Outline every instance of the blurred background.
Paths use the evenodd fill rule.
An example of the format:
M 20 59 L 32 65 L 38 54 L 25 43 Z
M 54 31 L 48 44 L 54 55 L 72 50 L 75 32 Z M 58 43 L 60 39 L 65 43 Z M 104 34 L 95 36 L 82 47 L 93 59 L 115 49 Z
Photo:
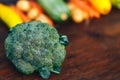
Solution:
M 106 16 L 110 14 L 113 8 L 120 9 L 120 1 L 118 0 L 100 0 L 102 1 L 94 0 L 59 0 L 57 1 L 51 0 L 50 3 L 46 1 L 40 0 L 0 0 L 0 6 L 1 20 L 3 20 L 3 22 L 7 22 L 6 23 L 9 27 L 13 26 L 18 23 L 23 22 L 27 22 L 33 20 L 38 20 L 42 22 L 45 22 L 51 25 L 53 25 L 57 23 L 60 24 L 60 23 L 64 23 L 68 21 L 73 20 L 71 21 L 77 24 L 84 22 L 87 26 L 91 20 L 96 20 Z M 4 15 L 6 14 L 7 16 L 9 17 L 10 15 L 13 20 L 14 20 L 14 18 L 16 19 L 16 23 L 13 21 L 13 23 L 8 21 L 8 22 L 6 21 Z M 8 14 L 9 12 L 9 15 L 7 15 Z M 5 11 L 5 13 L 3 12 Z M 16 17 L 17 15 L 17 19 Z

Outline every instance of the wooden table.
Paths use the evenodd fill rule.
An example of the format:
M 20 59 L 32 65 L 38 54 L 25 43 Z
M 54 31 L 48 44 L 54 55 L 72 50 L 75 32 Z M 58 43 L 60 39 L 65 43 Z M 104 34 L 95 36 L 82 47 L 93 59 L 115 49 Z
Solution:
M 80 24 L 76 24 L 71 21 L 68 22 L 60 25 L 61 24 L 57 24 L 55 25 L 60 27 L 58 29 L 60 33 L 68 35 L 68 36 L 70 43 L 67 47 L 66 49 L 67 51 L 67 55 L 64 62 L 62 66 L 62 70 L 60 74 L 59 75 L 53 74 L 51 76 L 48 80 L 120 80 L 120 11 L 114 9 L 109 15 L 101 17 L 100 19 L 96 20 L 97 19 L 92 20 L 91 19 L 89 24 L 86 24 L 86 22 L 84 22 Z M 37 73 L 34 73 L 28 76 L 22 74 L 17 71 L 10 61 L 6 58 L 5 53 L 4 45 L 4 41 L 6 37 L 8 32 L 8 28 L 1 22 L 0 23 L 0 80 L 42 80 L 41 77 L 39 77 Z

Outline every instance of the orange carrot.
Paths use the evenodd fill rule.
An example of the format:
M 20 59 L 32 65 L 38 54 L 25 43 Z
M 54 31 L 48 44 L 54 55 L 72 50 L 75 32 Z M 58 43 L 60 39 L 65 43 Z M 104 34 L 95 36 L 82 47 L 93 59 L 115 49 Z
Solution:
M 91 11 L 92 11 L 94 16 L 92 17 L 99 18 L 100 18 L 100 12 L 95 9 L 91 4 L 87 2 L 87 4 L 89 7 L 90 9 L 91 7 Z
M 40 14 L 35 20 L 39 20 L 39 21 L 47 23 L 53 26 L 53 22 L 49 17 L 44 14 Z
M 20 10 L 14 5 L 13 5 L 9 7 L 13 8 L 12 9 L 16 11 L 16 13 L 18 13 L 21 18 L 22 18 L 23 22 L 27 22 L 31 20 L 32 19 L 30 19 Z
M 88 13 L 91 18 L 93 17 L 98 18 L 100 17 L 100 13 L 93 8 L 93 7 L 89 5 L 87 1 L 79 0 L 71 0 L 71 2 L 75 4 L 75 5 Z
M 43 13 L 43 11 L 40 5 L 39 5 L 35 2 L 33 1 L 28 2 L 30 3 L 31 7 L 37 10 L 38 10 L 39 14 Z
M 53 26 L 53 22 L 51 18 L 47 16 L 48 23 Z
M 53 25 L 53 21 L 47 16 L 45 15 L 40 5 L 39 5 L 35 2 L 34 1 L 30 1 L 30 3 L 31 7 L 37 10 L 38 10 L 39 14 L 39 16 L 35 19 L 38 20 L 39 20 L 43 22 L 47 22 L 48 24 Z
M 89 17 L 88 13 L 84 11 L 79 8 L 74 4 L 71 2 L 68 3 L 68 8 L 70 9 L 71 15 L 72 20 L 76 23 L 79 23 L 86 19 L 89 19 Z

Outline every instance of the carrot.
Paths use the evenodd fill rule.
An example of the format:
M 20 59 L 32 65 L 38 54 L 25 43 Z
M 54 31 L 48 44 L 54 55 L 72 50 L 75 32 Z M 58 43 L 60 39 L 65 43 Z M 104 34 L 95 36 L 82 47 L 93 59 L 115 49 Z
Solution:
M 98 18 L 100 18 L 100 12 L 95 9 L 91 4 L 87 2 L 87 3 L 89 7 L 90 9 L 91 7 L 91 11 L 93 12 L 93 17 Z
M 100 13 L 97 11 L 91 6 L 86 2 L 88 1 L 76 0 L 71 0 L 71 2 L 75 4 L 75 5 L 88 13 L 91 18 L 96 17 L 94 18 L 99 18 L 100 17 Z
M 40 5 L 39 5 L 35 2 L 34 1 L 30 1 L 30 3 L 31 7 L 37 10 L 38 10 L 39 16 L 35 18 L 37 19 L 34 20 L 40 20 L 41 22 L 45 22 L 51 25 L 53 25 L 53 21 L 47 16 L 44 14 L 43 10 Z
M 46 16 L 48 23 L 53 26 L 53 22 L 51 18 L 50 17 Z
M 15 10 L 17 14 L 20 14 L 18 15 L 22 18 L 23 22 L 27 22 L 31 20 L 30 18 L 29 18 L 20 10 L 14 5 L 11 5 L 13 6 L 9 6 L 14 10 Z
M 47 16 L 48 25 L 49 23 L 52 27 L 54 25 L 52 19 L 48 17 Z
M 90 18 L 89 17 L 87 13 L 79 8 L 74 4 L 70 2 L 68 3 L 68 7 L 70 10 L 72 19 L 75 23 L 79 23 L 86 19 Z
M 53 21 L 47 16 L 45 14 L 41 14 L 34 20 L 39 20 L 39 21 L 47 23 L 51 25 L 53 25 Z
M 43 11 L 40 5 L 39 5 L 35 2 L 33 1 L 28 2 L 30 3 L 31 7 L 37 10 L 38 10 L 39 14 L 43 13 Z
M 29 11 L 30 7 L 31 8 L 30 4 L 28 0 L 18 0 L 16 4 L 16 7 L 20 9 L 21 11 L 25 12 Z

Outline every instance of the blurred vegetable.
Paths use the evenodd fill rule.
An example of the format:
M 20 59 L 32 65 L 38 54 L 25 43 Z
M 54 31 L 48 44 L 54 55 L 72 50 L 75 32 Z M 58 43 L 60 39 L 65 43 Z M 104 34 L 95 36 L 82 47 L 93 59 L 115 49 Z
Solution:
M 118 7 L 116 8 L 120 9 L 120 0 L 111 0 L 113 6 Z
M 19 0 L 16 5 L 19 9 L 26 12 L 29 11 L 30 7 L 31 7 L 28 0 Z
M 41 7 L 35 2 L 33 1 L 29 1 L 30 5 L 31 5 L 31 9 L 27 12 L 27 16 L 31 19 L 35 19 L 38 15 L 43 13 L 43 11 Z
M 28 11 L 27 16 L 31 19 L 35 19 L 39 14 L 38 10 L 34 8 L 32 8 Z
M 86 0 L 88 1 L 93 5 L 95 9 L 101 13 L 101 14 L 106 15 L 111 11 L 111 6 L 112 8 L 111 3 L 111 1 L 109 0 Z
M 11 28 L 17 24 L 22 23 L 23 22 L 19 15 L 12 9 L 8 6 L 0 3 L 0 19 L 4 21 L 8 26 L 10 28 Z
M 70 8 L 71 16 L 72 18 L 75 23 L 80 23 L 81 22 L 87 18 L 89 18 L 88 14 L 84 12 L 84 11 L 80 9 L 72 3 L 70 1 L 68 4 L 69 10 Z
M 32 20 L 38 20 L 42 22 L 47 23 L 51 25 L 53 25 L 53 21 L 46 15 L 45 15 L 43 10 L 42 9 L 40 5 L 39 5 L 35 2 L 31 0 L 30 2 L 29 0 L 29 4 L 30 8 L 29 10 L 25 12 L 25 11 L 20 9 L 20 8 L 15 5 L 10 6 L 12 9 L 16 11 L 16 13 L 18 13 L 21 18 L 22 18 L 23 22 L 28 22 Z
M 42 22 L 47 23 L 51 25 L 53 25 L 53 21 L 48 17 L 44 14 L 39 14 L 41 15 L 37 16 L 35 20 L 41 21 Z
M 32 8 L 32 9 L 29 9 L 32 10 L 31 12 L 30 11 L 28 12 L 28 16 L 31 17 L 31 19 L 34 19 L 34 20 L 39 20 L 39 21 L 47 23 L 51 25 L 53 25 L 53 21 L 47 15 L 45 15 L 43 10 L 40 5 L 37 4 L 36 2 L 32 1 L 29 2 Z M 32 10 L 33 9 L 33 10 Z
M 14 5 L 11 5 L 13 6 L 9 6 L 14 10 L 15 10 L 18 15 L 22 18 L 23 22 L 27 22 L 31 20 L 31 19 L 24 14 L 21 10 Z
M 36 9 L 37 11 L 38 9 L 39 14 L 44 12 L 43 11 L 43 10 L 41 6 L 40 5 L 33 1 L 29 1 L 30 4 L 32 8 Z
M 70 16 L 70 12 L 67 6 L 63 0 L 37 0 L 40 5 L 41 7 L 42 5 L 42 7 L 49 16 L 56 22 L 63 22 L 67 20 Z
M 71 0 L 71 2 L 77 6 L 79 8 L 88 13 L 91 18 L 100 18 L 100 13 L 96 10 L 89 4 L 88 3 L 87 1 L 81 0 Z

